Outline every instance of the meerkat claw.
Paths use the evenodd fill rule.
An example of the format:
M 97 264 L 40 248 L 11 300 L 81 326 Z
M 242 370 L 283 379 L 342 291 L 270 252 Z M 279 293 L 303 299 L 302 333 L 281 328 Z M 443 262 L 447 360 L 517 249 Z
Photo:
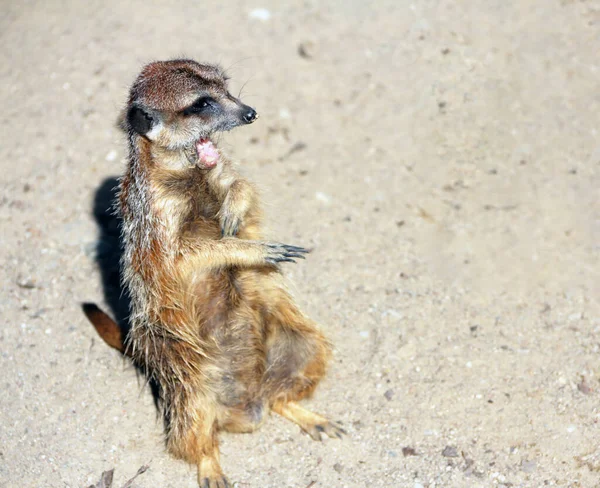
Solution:
M 313 440 L 320 441 L 322 440 L 321 434 L 323 433 L 327 435 L 328 437 L 341 439 L 348 433 L 336 422 L 332 421 L 328 421 L 322 424 L 317 424 L 306 428 L 305 431 Z
M 221 237 L 229 237 L 237 235 L 240 225 L 240 221 L 237 217 L 229 216 L 224 218 L 223 223 L 221 229 Z
M 277 243 L 266 243 L 267 251 L 267 257 L 264 259 L 270 264 L 274 264 L 284 262 L 295 262 L 296 259 L 305 259 L 305 254 L 309 251 L 300 247 Z
M 224 476 L 219 479 L 204 477 L 200 484 L 201 488 L 229 488 L 232 486 Z

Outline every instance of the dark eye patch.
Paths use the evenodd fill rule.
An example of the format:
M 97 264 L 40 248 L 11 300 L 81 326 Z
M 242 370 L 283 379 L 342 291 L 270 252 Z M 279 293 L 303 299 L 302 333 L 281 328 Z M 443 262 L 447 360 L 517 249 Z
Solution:
M 208 112 L 217 107 L 217 102 L 213 98 L 206 96 L 198 99 L 190 106 L 184 109 L 182 112 L 184 115 L 201 114 Z

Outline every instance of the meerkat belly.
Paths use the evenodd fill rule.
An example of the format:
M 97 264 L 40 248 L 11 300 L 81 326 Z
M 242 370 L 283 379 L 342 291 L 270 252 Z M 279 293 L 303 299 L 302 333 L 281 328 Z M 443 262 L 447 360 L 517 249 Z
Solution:
M 256 401 L 260 391 L 260 386 L 266 366 L 266 355 L 264 349 L 264 330 L 262 317 L 253 300 L 238 283 L 237 270 L 228 270 L 209 274 L 197 288 L 195 308 L 202 311 L 198 325 L 200 334 L 207 343 L 214 345 L 211 352 L 214 368 L 214 382 L 219 402 L 228 407 L 239 407 Z

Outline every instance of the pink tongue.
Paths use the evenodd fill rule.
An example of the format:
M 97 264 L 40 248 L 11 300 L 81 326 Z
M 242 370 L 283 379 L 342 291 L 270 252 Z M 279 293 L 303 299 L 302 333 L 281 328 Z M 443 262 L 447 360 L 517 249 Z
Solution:
M 216 166 L 219 157 L 219 153 L 217 149 L 211 141 L 206 139 L 201 139 L 195 143 L 196 145 L 198 156 L 199 161 L 203 167 L 207 168 L 211 168 Z

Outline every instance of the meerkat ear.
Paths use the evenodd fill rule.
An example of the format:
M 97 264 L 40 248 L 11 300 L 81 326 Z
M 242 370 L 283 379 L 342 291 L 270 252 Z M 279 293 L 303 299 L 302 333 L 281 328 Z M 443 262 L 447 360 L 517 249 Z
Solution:
M 133 105 L 127 112 L 127 121 L 131 127 L 139 134 L 143 136 L 147 135 L 154 127 L 158 123 L 153 116 L 145 110 L 138 106 Z

